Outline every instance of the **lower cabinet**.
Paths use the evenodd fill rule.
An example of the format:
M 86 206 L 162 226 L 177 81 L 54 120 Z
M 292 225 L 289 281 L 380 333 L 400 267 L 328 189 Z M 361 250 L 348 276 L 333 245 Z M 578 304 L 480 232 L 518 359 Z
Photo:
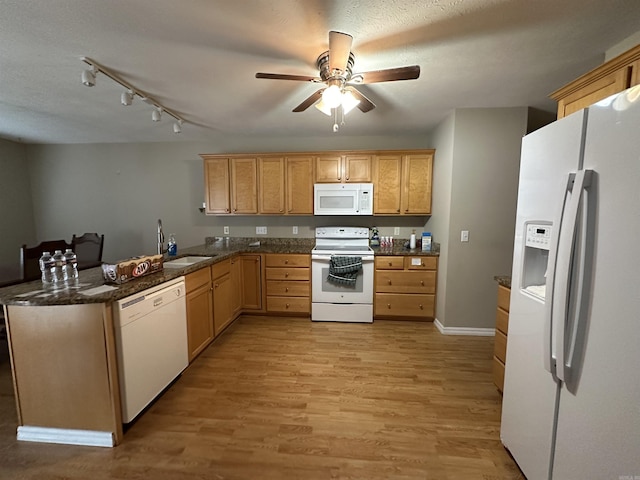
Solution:
M 238 290 L 241 294 L 241 309 L 244 311 L 258 311 L 262 310 L 262 256 L 259 254 L 241 254 L 238 258 L 240 266 L 240 280 L 239 278 L 240 287 Z
M 501 393 L 503 390 L 505 370 L 507 340 L 509 317 L 510 293 L 510 289 L 502 285 L 498 285 L 498 292 L 497 303 L 496 324 L 494 350 L 493 365 L 493 375 L 494 383 Z
M 206 267 L 185 276 L 187 320 L 188 343 L 189 361 L 191 361 L 214 339 L 213 310 L 211 268 Z
M 234 308 L 234 284 L 232 280 L 231 269 L 231 260 L 228 259 L 214 264 L 211 268 L 213 285 L 213 310 L 214 330 L 215 336 L 219 335 L 232 321 L 235 317 Z
M 382 318 L 409 318 L 413 320 L 427 320 L 432 321 L 435 314 L 435 305 L 437 270 L 437 256 L 375 256 L 375 285 L 374 316 Z
M 266 254 L 266 300 L 268 313 L 306 315 L 310 315 L 310 254 Z

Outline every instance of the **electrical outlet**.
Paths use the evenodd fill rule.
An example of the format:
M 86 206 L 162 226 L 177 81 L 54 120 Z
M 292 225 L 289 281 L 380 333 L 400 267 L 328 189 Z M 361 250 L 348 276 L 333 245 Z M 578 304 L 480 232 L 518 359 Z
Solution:
M 395 236 L 400 235 L 400 227 L 394 227 L 394 234 Z
M 461 242 L 469 242 L 469 231 L 465 230 L 461 231 Z
M 225 226 L 224 225 L 223 230 L 224 235 L 229 235 L 229 226 Z
M 295 235 L 299 234 L 298 233 L 298 226 L 293 226 L 292 229 L 292 233 Z
M 267 227 L 265 226 L 257 226 L 256 229 L 256 234 L 259 235 L 266 235 L 267 233 Z

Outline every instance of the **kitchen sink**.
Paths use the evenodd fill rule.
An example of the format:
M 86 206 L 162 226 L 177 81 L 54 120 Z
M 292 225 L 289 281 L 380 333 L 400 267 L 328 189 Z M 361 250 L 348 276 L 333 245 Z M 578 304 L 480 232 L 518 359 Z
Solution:
M 187 256 L 179 258 L 174 260 L 166 261 L 162 264 L 166 268 L 181 268 L 193 265 L 197 263 L 209 260 L 213 257 L 211 256 Z

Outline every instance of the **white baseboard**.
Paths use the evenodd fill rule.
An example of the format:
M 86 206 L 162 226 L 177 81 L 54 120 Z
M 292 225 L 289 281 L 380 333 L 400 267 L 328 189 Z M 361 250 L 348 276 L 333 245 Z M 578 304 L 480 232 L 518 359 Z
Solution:
M 35 442 L 64 444 L 94 446 L 105 447 L 114 447 L 114 438 L 111 432 L 81 430 L 52 428 L 28 426 L 18 426 L 17 431 L 17 440 Z
M 457 327 L 445 327 L 441 324 L 437 318 L 433 321 L 435 325 L 442 335 L 457 335 L 480 336 L 495 336 L 495 328 L 479 328 Z

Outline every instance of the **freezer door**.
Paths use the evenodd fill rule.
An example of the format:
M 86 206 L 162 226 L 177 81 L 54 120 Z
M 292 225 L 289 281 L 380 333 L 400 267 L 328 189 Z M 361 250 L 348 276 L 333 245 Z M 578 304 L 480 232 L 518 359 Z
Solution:
M 584 112 L 580 111 L 564 118 L 523 138 L 512 275 L 512 284 L 501 431 L 502 442 L 512 455 L 529 480 L 548 479 L 552 457 L 552 444 L 556 402 L 559 388 L 552 375 L 544 367 L 545 345 L 550 345 L 549 332 L 545 331 L 545 301 L 525 291 L 528 281 L 524 271 L 525 257 L 525 231 L 529 224 L 551 225 L 552 229 L 557 227 L 567 185 L 568 174 L 577 172 L 580 165 L 583 129 L 584 125 Z
M 586 331 L 584 335 L 567 335 L 566 360 L 572 367 L 570 380 L 561 388 L 557 425 L 555 458 L 552 478 L 556 480 L 640 478 L 640 383 L 638 375 L 640 364 L 640 258 L 638 251 L 640 234 L 640 86 L 609 100 L 608 105 L 589 107 L 583 168 L 594 170 L 591 187 L 587 189 L 588 207 L 584 215 L 594 215 L 593 230 L 585 232 L 593 239 L 587 246 L 586 257 L 594 259 L 585 279 L 589 288 Z

